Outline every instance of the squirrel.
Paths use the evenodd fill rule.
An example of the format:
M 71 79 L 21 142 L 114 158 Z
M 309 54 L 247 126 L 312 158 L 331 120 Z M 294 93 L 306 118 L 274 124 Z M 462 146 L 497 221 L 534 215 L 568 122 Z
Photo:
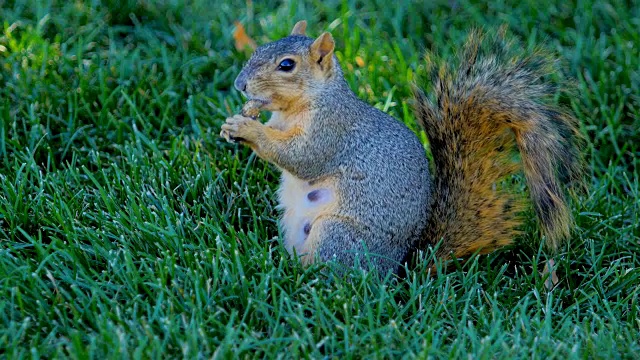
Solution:
M 344 265 L 371 264 L 374 271 L 396 273 L 416 250 L 439 244 L 435 253 L 436 259 L 467 258 L 475 253 L 485 254 L 512 243 L 523 222 L 522 213 L 526 208 L 525 199 L 499 186 L 510 176 L 523 169 L 533 206 L 548 248 L 554 250 L 569 237 L 573 224 L 567 190 L 581 177 L 581 134 L 577 121 L 568 111 L 550 103 L 555 88 L 551 82 L 541 80 L 553 63 L 536 51 L 529 56 L 509 57 L 510 42 L 506 41 L 502 29 L 489 39 L 479 30 L 472 31 L 459 57 L 460 64 L 457 70 L 435 62 L 430 55 L 424 56 L 435 94 L 430 96 L 413 84 L 415 118 L 426 134 L 433 159 L 432 167 L 417 135 L 402 122 L 364 102 L 349 88 L 335 53 L 335 41 L 327 31 L 314 39 L 305 34 L 307 22 L 299 21 L 288 36 L 258 47 L 235 79 L 234 86 L 249 99 L 241 113 L 226 119 L 219 134 L 228 141 L 236 141 L 248 146 L 262 159 L 273 164 L 282 171 L 278 195 L 282 216 L 280 223 L 286 250 L 299 256 L 303 265 L 334 259 Z M 259 111 L 271 111 L 271 118 L 264 124 L 255 120 Z

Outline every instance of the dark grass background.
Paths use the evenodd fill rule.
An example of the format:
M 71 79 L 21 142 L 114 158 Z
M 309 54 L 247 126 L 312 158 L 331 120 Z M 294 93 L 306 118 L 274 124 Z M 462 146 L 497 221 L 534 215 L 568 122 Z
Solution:
M 640 151 L 640 4 L 636 1 L 431 1 L 305 1 L 54 1 L 0 0 L 0 333 L 0 358 L 99 358 L 322 357 L 569 358 L 637 358 L 640 351 L 639 299 L 640 257 L 638 158 Z M 217 135 L 224 118 L 238 111 L 242 100 L 231 83 L 250 54 L 234 49 L 233 22 L 239 20 L 259 44 L 282 37 L 301 19 L 309 21 L 309 34 L 332 31 L 350 85 L 360 97 L 416 128 L 410 109 L 410 81 L 422 75 L 421 56 L 427 48 L 451 57 L 472 27 L 494 29 L 505 23 L 525 51 L 542 44 L 563 62 L 559 76 L 573 81 L 575 93 L 557 97 L 577 114 L 588 140 L 589 190 L 572 205 L 579 226 L 574 237 L 556 258 L 560 285 L 549 293 L 539 272 L 548 257 L 542 249 L 534 220 L 529 221 L 517 245 L 495 254 L 479 257 L 438 279 L 428 279 L 424 260 L 401 281 L 379 281 L 355 270 L 340 278 L 320 264 L 305 270 L 279 246 L 275 205 L 276 171 L 240 147 L 224 143 Z

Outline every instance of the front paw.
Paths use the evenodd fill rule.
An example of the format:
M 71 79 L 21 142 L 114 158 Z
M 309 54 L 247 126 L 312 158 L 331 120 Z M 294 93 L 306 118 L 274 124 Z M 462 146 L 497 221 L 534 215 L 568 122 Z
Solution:
M 220 136 L 224 138 L 229 142 L 248 142 L 253 143 L 259 134 L 261 123 L 248 117 L 245 117 L 241 115 L 234 115 L 233 117 L 227 118 L 225 124 L 222 124 Z

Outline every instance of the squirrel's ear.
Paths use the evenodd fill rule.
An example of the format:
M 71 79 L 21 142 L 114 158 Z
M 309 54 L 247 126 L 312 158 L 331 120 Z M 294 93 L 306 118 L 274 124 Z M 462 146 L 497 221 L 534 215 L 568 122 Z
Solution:
M 293 30 L 292 30 L 290 35 L 302 35 L 302 36 L 306 35 L 306 31 L 307 23 L 305 20 L 301 20 L 303 21 L 298 21 L 294 26 Z
M 317 38 L 311 46 L 310 51 L 313 60 L 319 64 L 327 63 L 327 59 L 331 62 L 331 56 L 333 53 L 335 45 L 334 40 L 331 34 L 327 32 L 325 32 Z

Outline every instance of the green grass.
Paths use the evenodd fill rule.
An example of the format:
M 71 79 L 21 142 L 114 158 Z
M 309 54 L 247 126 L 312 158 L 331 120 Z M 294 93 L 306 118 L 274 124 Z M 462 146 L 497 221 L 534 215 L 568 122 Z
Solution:
M 524 1 L 520 2 L 402 1 L 390 7 L 387 1 L 262 1 L 229 3 L 194 0 L 188 5 L 178 1 L 52 1 L 0 0 L 0 313 L 0 358 L 110 358 L 309 357 L 582 358 L 637 358 L 640 353 L 640 233 L 639 229 L 640 81 L 640 5 L 635 1 Z M 526 48 L 542 44 L 562 59 L 562 77 L 575 79 L 575 96 L 557 96 L 575 112 L 588 139 L 589 191 L 572 206 L 579 226 L 571 242 L 555 257 L 561 283 L 548 293 L 539 272 L 548 256 L 542 249 L 533 219 L 515 246 L 491 255 L 479 257 L 435 280 L 425 275 L 430 252 L 404 279 L 380 281 L 355 270 L 342 276 L 322 264 L 305 269 L 279 245 L 275 204 L 277 172 L 244 149 L 224 142 L 217 135 L 224 118 L 238 111 L 242 100 L 231 84 L 248 55 L 233 49 L 233 21 L 240 20 L 259 44 L 285 36 L 298 19 L 308 19 L 310 34 L 331 30 L 350 84 L 362 98 L 414 127 L 409 105 L 410 81 L 424 71 L 420 58 L 426 48 L 449 57 L 473 25 L 493 29 L 505 23 Z

